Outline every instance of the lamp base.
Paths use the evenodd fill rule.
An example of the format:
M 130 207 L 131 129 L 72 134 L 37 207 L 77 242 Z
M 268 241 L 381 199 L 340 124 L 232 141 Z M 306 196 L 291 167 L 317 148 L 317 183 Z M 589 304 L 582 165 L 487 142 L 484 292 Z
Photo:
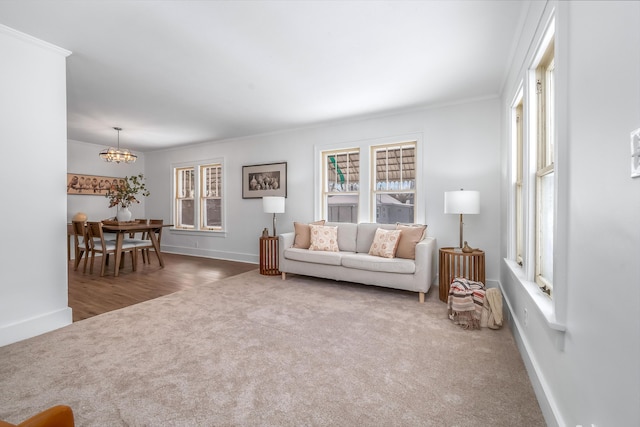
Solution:
M 277 236 L 276 231 L 276 215 L 277 214 L 273 213 L 273 237 L 275 237 Z

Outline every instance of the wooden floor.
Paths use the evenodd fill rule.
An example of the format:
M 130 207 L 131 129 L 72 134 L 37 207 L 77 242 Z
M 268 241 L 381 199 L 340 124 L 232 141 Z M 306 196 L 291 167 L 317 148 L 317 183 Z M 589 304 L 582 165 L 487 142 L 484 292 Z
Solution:
M 131 258 L 127 255 L 118 277 L 114 276 L 113 265 L 108 265 L 105 277 L 100 277 L 100 258 L 96 258 L 93 274 L 89 274 L 89 265 L 86 273 L 82 273 L 83 259 L 77 271 L 74 271 L 74 261 L 69 262 L 68 287 L 69 305 L 72 309 L 74 322 L 114 310 L 189 288 L 200 283 L 214 281 L 259 268 L 258 265 L 238 262 L 163 253 L 165 267 L 161 268 L 152 252 L 150 265 L 139 258 L 136 273 L 131 270 Z

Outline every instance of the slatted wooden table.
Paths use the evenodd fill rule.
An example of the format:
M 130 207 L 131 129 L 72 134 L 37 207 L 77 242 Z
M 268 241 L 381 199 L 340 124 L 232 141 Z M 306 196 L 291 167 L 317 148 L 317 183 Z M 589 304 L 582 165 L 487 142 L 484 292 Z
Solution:
M 470 253 L 463 253 L 460 248 L 441 248 L 439 251 L 439 297 L 441 301 L 447 302 L 451 281 L 457 277 L 462 277 L 485 284 L 485 252 L 477 249 Z
M 260 274 L 265 275 L 280 275 L 279 266 L 279 254 L 278 236 L 268 236 L 266 237 L 260 237 Z

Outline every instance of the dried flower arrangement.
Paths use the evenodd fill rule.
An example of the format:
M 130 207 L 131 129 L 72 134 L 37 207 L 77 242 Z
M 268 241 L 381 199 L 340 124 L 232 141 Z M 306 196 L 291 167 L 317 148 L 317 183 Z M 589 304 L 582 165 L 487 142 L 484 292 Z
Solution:
M 144 180 L 144 174 L 140 174 L 136 176 L 125 177 L 119 181 L 118 185 L 110 187 L 105 196 L 105 197 L 109 199 L 109 208 L 119 205 L 122 207 L 128 207 L 133 203 L 141 203 L 136 196 L 139 194 L 145 197 L 149 196 L 150 194 L 145 185 Z

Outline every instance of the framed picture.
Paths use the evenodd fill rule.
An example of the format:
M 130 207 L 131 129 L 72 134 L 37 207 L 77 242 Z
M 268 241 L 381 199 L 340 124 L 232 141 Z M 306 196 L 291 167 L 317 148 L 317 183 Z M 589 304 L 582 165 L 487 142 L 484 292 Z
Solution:
M 260 198 L 264 196 L 287 196 L 287 162 L 277 163 L 243 166 L 242 171 L 242 198 Z
M 67 175 L 67 194 L 88 195 L 97 195 L 102 196 L 106 195 L 109 188 L 114 188 L 121 183 L 124 183 L 124 178 L 118 177 L 111 177 L 90 175 L 69 173 Z

